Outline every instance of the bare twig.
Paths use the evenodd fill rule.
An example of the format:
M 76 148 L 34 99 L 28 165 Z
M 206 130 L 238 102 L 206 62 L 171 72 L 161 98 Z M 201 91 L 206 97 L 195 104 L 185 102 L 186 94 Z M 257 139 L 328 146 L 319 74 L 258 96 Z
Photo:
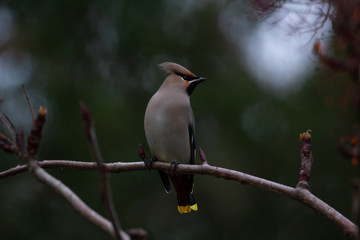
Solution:
M 15 127 L 8 117 L 2 112 L 0 112 L 0 120 L 2 121 L 9 131 L 13 140 L 16 138 L 15 135 L 16 130 Z
M 2 133 L 0 133 L 0 141 L 1 141 L 8 144 L 12 144 L 12 142 L 7 136 Z
M 39 165 L 43 168 L 72 168 L 82 170 L 98 170 L 98 165 L 94 162 L 86 162 L 67 160 L 45 160 L 43 161 L 38 161 Z M 107 172 L 114 172 L 112 173 L 121 172 L 126 172 L 130 171 L 143 170 L 144 164 L 143 162 L 117 162 L 113 163 L 104 163 L 104 167 Z M 11 168 L 0 173 L 0 179 L 3 179 L 7 177 L 14 176 L 20 173 L 27 171 L 29 165 L 25 164 L 26 165 L 19 165 L 15 167 Z
M 282 194 L 299 201 L 314 209 L 328 218 L 341 228 L 348 235 L 353 238 L 358 237 L 358 230 L 356 225 L 340 213 L 306 189 L 300 188 L 295 188 L 281 184 L 261 178 L 241 172 L 229 169 L 207 165 L 195 165 L 179 164 L 176 169 L 176 172 L 180 174 L 198 174 L 219 177 L 228 180 L 232 180 L 270 191 Z M 56 167 L 73 168 L 85 170 L 93 170 L 97 169 L 97 164 L 95 163 L 71 161 L 67 160 L 47 160 L 45 161 L 40 161 L 39 165 L 45 168 Z M 119 172 L 144 170 L 148 170 L 144 162 L 116 162 L 114 163 L 105 163 L 104 166 L 105 170 L 109 172 Z M 15 175 L 26 170 L 28 165 L 22 165 L 0 173 L 0 179 L 6 177 Z M 162 162 L 154 162 L 152 165 L 152 169 L 173 171 L 173 166 L 170 164 Z
M 113 200 L 112 193 L 109 181 L 109 175 L 104 166 L 104 161 L 102 157 L 101 153 L 97 139 L 93 119 L 90 112 L 88 108 L 84 103 L 80 103 L 80 108 L 82 112 L 83 118 L 85 125 L 85 132 L 90 145 L 91 151 L 96 162 L 98 166 L 100 177 L 101 175 L 102 187 L 101 198 L 107 210 L 114 228 L 115 230 L 115 238 L 119 240 L 123 239 L 120 233 L 121 227 L 118 218 Z
M 23 83 L 21 86 L 24 94 L 26 98 L 27 103 L 29 107 L 31 113 L 32 121 L 33 123 L 35 120 L 34 111 L 30 100 L 25 87 Z
M 6 152 L 10 153 L 14 153 L 17 152 L 18 149 L 17 148 L 13 143 L 9 143 L 8 141 L 4 140 L 1 139 L 0 142 L 0 148 L 1 148 Z

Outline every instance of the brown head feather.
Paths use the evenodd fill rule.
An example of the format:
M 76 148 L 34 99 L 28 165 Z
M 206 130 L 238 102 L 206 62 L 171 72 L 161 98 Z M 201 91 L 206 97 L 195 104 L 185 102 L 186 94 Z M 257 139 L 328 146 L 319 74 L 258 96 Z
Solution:
M 170 62 L 165 62 L 160 64 L 159 65 L 160 69 L 167 73 L 172 74 L 179 74 L 192 77 L 196 77 L 197 76 L 184 67 L 176 63 Z

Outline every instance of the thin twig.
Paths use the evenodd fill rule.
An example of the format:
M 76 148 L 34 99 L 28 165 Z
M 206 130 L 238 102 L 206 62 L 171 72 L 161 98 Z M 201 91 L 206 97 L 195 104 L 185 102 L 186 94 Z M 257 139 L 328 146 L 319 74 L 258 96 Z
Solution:
M 82 112 L 83 118 L 85 125 L 85 132 L 94 158 L 97 164 L 102 183 L 101 198 L 107 210 L 114 228 L 115 230 L 115 238 L 119 240 L 123 239 L 120 233 L 121 228 L 120 223 L 118 218 L 113 200 L 112 193 L 109 181 L 109 176 L 108 172 L 104 169 L 104 163 L 97 139 L 94 125 L 94 121 L 88 108 L 84 103 L 80 103 L 80 108 Z
M 0 133 L 0 140 L 8 144 L 12 144 L 12 142 L 7 136 L 2 133 Z
M 23 83 L 21 86 L 24 94 L 26 98 L 27 103 L 29 107 L 31 113 L 32 121 L 33 123 L 35 120 L 34 111 L 30 100 L 25 87 Z
M 204 164 L 205 165 L 195 165 L 179 164 L 176 169 L 176 172 L 180 174 L 198 174 L 219 177 L 228 180 L 233 180 L 244 184 L 248 184 L 255 187 L 282 194 L 299 201 L 314 209 L 328 218 L 341 228 L 346 234 L 355 239 L 358 235 L 358 229 L 356 225 L 340 213 L 306 189 L 300 188 L 295 188 L 251 175 L 241 172 L 233 170 Z M 56 167 L 73 168 L 84 170 L 97 170 L 98 167 L 96 163 L 88 162 L 81 162 L 66 160 L 47 160 L 38 162 L 40 166 L 46 168 Z M 104 163 L 104 169 L 108 172 L 116 173 L 117 172 L 125 172 L 143 170 L 148 170 L 143 161 L 139 162 L 124 162 Z M 26 171 L 28 165 L 21 165 L 0 173 L 0 179 L 18 174 L 18 173 Z M 156 161 L 152 165 L 152 169 L 173 171 L 174 167 L 170 164 Z
M 2 112 L 0 112 L 0 119 L 4 124 L 10 133 L 13 140 L 16 139 L 16 133 L 15 135 L 16 130 L 13 124 L 6 115 Z

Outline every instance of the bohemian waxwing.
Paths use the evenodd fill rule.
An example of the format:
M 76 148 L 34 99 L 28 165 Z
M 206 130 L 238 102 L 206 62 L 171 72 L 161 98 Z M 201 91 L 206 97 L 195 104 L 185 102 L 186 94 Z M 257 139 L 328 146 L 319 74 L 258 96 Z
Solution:
M 148 104 L 145 114 L 144 125 L 146 138 L 151 152 L 153 161 L 157 161 L 168 162 L 176 164 L 194 164 L 196 152 L 194 136 L 195 130 L 195 125 L 193 113 L 190 104 L 190 96 L 197 84 L 205 80 L 203 77 L 198 77 L 182 66 L 178 64 L 170 62 L 164 62 L 159 65 L 160 69 L 170 74 L 165 80 L 157 92 L 153 95 Z M 197 205 L 193 195 L 193 175 L 183 175 L 175 174 L 171 171 L 166 172 L 159 171 L 161 179 L 167 193 L 171 191 L 169 177 L 177 193 L 178 209 L 179 213 L 188 213 L 192 210 L 197 211 Z

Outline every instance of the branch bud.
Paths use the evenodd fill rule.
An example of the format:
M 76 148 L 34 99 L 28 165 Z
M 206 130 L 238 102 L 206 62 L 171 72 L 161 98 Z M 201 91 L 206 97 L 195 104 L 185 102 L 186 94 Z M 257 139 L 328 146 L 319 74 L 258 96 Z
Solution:
M 207 165 L 208 164 L 207 161 L 205 154 L 202 149 L 203 148 L 199 148 L 199 156 L 201 160 L 201 164 L 203 165 Z
M 38 110 L 38 115 L 34 122 L 33 123 L 30 134 L 27 140 L 27 151 L 29 155 L 31 158 L 35 158 L 35 157 L 38 152 L 39 145 L 42 137 L 42 130 L 46 120 L 47 109 L 45 107 L 41 106 L 40 106 Z
M 139 144 L 138 151 L 140 157 L 145 163 L 146 164 L 147 164 L 147 160 L 145 152 L 141 144 Z
M 310 129 L 305 132 L 300 134 L 300 140 L 302 141 L 301 152 L 300 150 L 301 156 L 301 166 L 299 176 L 299 181 L 296 187 L 299 187 L 309 189 L 310 187 L 310 175 L 313 159 L 312 155 L 311 134 L 310 136 L 311 131 Z

